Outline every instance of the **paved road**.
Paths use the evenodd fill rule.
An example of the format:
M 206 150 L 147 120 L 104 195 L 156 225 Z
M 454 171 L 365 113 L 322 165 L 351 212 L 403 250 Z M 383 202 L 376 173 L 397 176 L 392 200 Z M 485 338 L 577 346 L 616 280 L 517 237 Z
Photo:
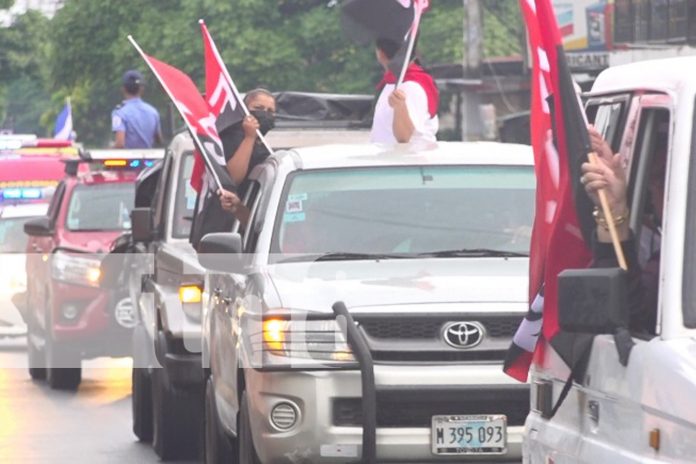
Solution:
M 44 383 L 30 381 L 26 367 L 26 356 L 22 343 L 0 342 L 0 463 L 45 464 L 134 464 L 159 462 L 151 447 L 137 442 L 131 432 L 131 380 L 130 359 L 102 359 L 83 363 L 83 382 L 77 392 L 58 392 L 50 390 Z

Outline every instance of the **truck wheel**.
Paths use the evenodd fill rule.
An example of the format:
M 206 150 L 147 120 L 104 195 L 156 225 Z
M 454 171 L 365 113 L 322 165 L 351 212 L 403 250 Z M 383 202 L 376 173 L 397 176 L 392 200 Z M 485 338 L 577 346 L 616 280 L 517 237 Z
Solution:
M 27 348 L 29 371 L 29 373 L 32 380 L 46 380 L 46 360 L 44 351 L 37 348 L 33 340 L 40 337 L 30 317 L 28 327 Z
M 149 369 L 152 365 L 153 356 L 148 354 L 153 350 L 153 343 L 148 339 L 146 331 L 143 326 L 139 324 L 133 329 L 133 350 L 132 389 L 132 428 L 135 435 L 141 442 L 151 442 L 153 435 L 153 424 L 152 381 Z
M 177 388 L 170 383 L 165 368 L 154 368 L 152 375 L 153 432 L 153 447 L 157 455 L 163 460 L 188 459 L 196 457 L 198 449 L 198 440 L 201 424 L 199 424 L 200 412 L 202 408 L 200 392 L 193 390 L 186 390 Z
M 206 384 L 205 403 L 205 419 L 204 460 L 205 464 L 237 464 L 237 454 L 233 442 L 221 429 L 217 412 L 214 395 L 212 378 L 209 377 Z
M 153 421 L 152 414 L 153 410 L 152 399 L 152 389 L 150 376 L 145 368 L 134 368 L 132 370 L 132 409 L 133 431 L 137 438 L 142 442 L 150 442 L 153 437 Z
M 240 407 L 239 430 L 239 464 L 261 464 L 256 452 L 253 441 L 253 437 L 251 427 L 247 393 L 243 392 Z
M 48 336 L 46 343 L 46 353 L 47 373 L 46 378 L 51 389 L 62 390 L 77 390 L 81 381 L 81 360 L 79 356 L 59 344 L 52 341 Z M 76 367 L 64 367 L 66 366 L 78 366 Z

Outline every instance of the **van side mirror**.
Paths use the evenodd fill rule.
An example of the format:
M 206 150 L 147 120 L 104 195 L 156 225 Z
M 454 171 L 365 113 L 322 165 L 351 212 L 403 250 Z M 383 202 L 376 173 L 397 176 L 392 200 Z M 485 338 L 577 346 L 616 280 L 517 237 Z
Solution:
M 197 251 L 199 263 L 206 269 L 214 272 L 227 273 L 241 273 L 244 268 L 244 256 L 242 253 L 242 239 L 240 234 L 236 233 L 211 233 L 204 236 L 199 243 Z
M 24 231 L 27 235 L 31 236 L 42 237 L 48 237 L 53 235 L 53 231 L 50 225 L 50 218 L 47 216 L 43 216 L 27 221 L 24 225 Z
M 619 268 L 591 268 L 593 269 L 567 270 L 558 275 L 558 296 L 559 324 L 562 330 L 573 333 L 606 334 L 614 334 L 619 327 L 628 327 L 629 319 L 627 301 L 627 273 Z
M 141 208 L 134 208 L 131 212 L 131 226 L 132 238 L 134 242 L 147 242 L 152 241 L 153 237 L 152 216 L 152 210 L 148 207 Z

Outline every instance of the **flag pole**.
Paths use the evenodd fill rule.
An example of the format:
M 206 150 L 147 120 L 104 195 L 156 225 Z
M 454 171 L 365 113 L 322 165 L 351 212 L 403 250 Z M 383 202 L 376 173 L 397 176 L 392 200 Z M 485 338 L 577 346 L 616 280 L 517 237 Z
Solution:
M 608 227 L 612 242 L 619 266 L 625 271 L 627 271 L 628 267 L 618 234 L 612 211 L 611 211 L 607 197 L 604 188 L 597 191 L 602 211 Z M 599 165 L 599 161 L 596 153 L 592 152 L 588 156 L 591 164 L 595 166 Z
M 218 61 L 221 65 L 222 71 L 231 88 L 234 95 L 241 107 L 245 115 L 250 117 L 250 113 L 230 75 L 226 65 L 222 59 L 216 44 L 212 38 L 203 19 L 199 19 L 199 23 L 207 37 L 213 52 Z M 274 151 L 267 142 L 264 136 L 258 128 L 256 132 L 259 139 L 270 154 L 274 154 Z
M 413 52 L 415 45 L 415 41 L 417 36 L 422 12 L 420 6 L 418 6 L 417 0 L 414 4 L 414 18 L 407 48 L 405 60 L 401 70 L 400 75 L 395 88 L 398 89 L 404 81 L 406 73 L 411 61 L 411 56 Z
M 173 94 L 156 70 L 150 63 L 147 56 L 131 35 L 126 36 L 129 41 L 139 53 L 158 80 L 171 100 L 175 105 L 185 123 L 188 127 L 196 147 L 207 166 L 210 173 L 218 189 L 223 190 L 222 184 L 216 172 L 211 160 L 205 155 L 206 151 L 196 132 L 189 124 L 182 110 L 179 105 L 178 101 L 174 98 Z

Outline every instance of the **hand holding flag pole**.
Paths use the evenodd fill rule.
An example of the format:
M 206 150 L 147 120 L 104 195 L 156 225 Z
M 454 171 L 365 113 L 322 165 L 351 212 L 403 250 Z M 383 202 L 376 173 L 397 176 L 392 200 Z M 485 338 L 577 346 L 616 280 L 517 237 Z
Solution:
M 612 212 L 604 189 L 600 189 L 597 193 L 599 198 L 602 211 L 608 227 L 612 242 L 619 266 L 625 271 L 627 271 L 628 267 L 616 226 Z M 592 152 L 588 154 L 588 156 L 590 163 L 596 166 L 600 163 L 596 153 Z
M 209 32 L 203 18 L 198 20 L 205 38 L 208 42 L 216 58 L 220 65 L 223 74 L 242 110 L 246 116 L 250 116 L 250 113 L 228 71 L 227 67 L 222 59 L 218 49 Z M 256 132 L 259 139 L 270 154 L 273 154 L 274 152 L 259 129 Z

